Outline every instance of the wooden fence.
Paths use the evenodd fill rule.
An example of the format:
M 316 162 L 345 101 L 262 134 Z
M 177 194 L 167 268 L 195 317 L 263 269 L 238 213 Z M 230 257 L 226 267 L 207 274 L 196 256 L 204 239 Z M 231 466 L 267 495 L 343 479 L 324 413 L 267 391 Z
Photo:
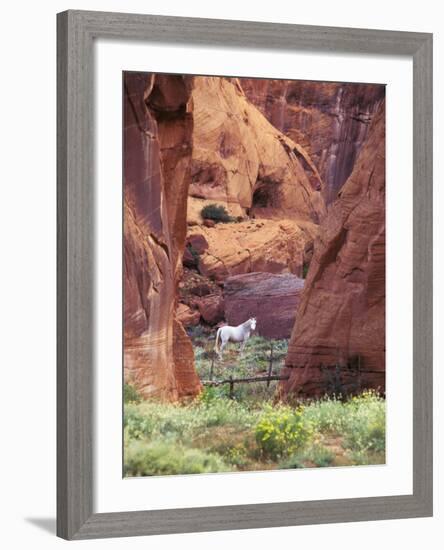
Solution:
M 344 366 L 339 355 L 339 350 L 336 350 L 337 358 L 335 365 L 320 365 L 319 367 L 324 378 L 324 383 L 328 394 L 341 395 L 345 397 L 350 394 L 356 394 L 361 392 L 362 388 L 361 378 L 362 374 L 361 363 L 361 356 L 357 355 L 348 359 Z M 217 386 L 229 384 L 229 397 L 233 399 L 234 393 L 234 384 L 247 383 L 265 382 L 268 388 L 272 380 L 288 380 L 290 376 L 273 375 L 273 362 L 276 358 L 274 354 L 274 343 L 270 342 L 269 361 L 267 371 L 267 375 L 238 378 L 231 377 L 221 380 L 213 380 L 215 357 L 213 353 L 208 380 L 202 380 L 203 386 Z M 366 369 L 365 373 L 375 373 L 380 374 L 380 371 L 371 371 Z
M 205 386 L 212 386 L 214 387 L 222 385 L 229 384 L 229 397 L 232 399 L 234 395 L 234 385 L 241 383 L 247 383 L 266 382 L 268 388 L 270 381 L 277 380 L 288 380 L 289 376 L 272 375 L 271 373 L 265 376 L 250 377 L 242 378 L 233 378 L 231 375 L 228 379 L 220 380 L 205 380 L 201 382 Z
M 210 369 L 209 380 L 203 380 L 202 383 L 205 386 L 212 386 L 214 387 L 229 384 L 229 397 L 232 399 L 234 395 L 234 384 L 245 383 L 265 382 L 268 388 L 272 380 L 288 380 L 289 376 L 272 375 L 273 367 L 273 362 L 275 358 L 274 353 L 274 345 L 271 341 L 270 346 L 269 365 L 268 363 L 267 375 L 250 377 L 234 378 L 231 375 L 228 379 L 218 380 L 214 380 L 213 378 L 215 358 L 215 354 L 213 354 Z

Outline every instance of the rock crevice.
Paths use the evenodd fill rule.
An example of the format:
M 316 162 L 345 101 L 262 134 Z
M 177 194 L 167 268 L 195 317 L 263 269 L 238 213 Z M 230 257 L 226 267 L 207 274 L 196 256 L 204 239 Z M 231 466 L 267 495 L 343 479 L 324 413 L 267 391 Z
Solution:
M 385 86 L 376 84 L 364 84 L 286 80 L 241 78 L 240 83 L 248 99 L 259 108 L 273 125 L 297 144 L 316 167 L 315 183 L 318 175 L 323 184 L 322 193 L 328 205 L 332 202 L 351 173 L 360 151 L 366 140 L 371 123 L 385 97 Z M 311 163 L 306 175 L 310 176 Z

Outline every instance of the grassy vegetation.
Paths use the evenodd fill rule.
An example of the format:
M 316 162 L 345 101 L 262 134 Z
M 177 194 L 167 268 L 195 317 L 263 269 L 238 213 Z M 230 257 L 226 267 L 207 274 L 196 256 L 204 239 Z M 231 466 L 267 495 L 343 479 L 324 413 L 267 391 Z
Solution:
M 333 465 L 335 458 L 335 453 L 329 448 L 319 443 L 315 443 L 291 455 L 280 462 L 278 467 L 281 469 L 289 469 L 309 467 L 311 466 L 318 467 L 324 467 Z
M 385 463 L 385 400 L 375 392 L 368 391 L 344 401 L 333 397 L 289 405 L 275 401 L 277 381 L 269 384 L 263 383 L 235 384 L 233 398 L 229 398 L 228 385 L 206 387 L 198 398 L 185 404 L 168 404 L 142 400 L 133 386 L 126 384 L 124 391 L 124 437 L 125 475 L 140 476 L 257 470 L 376 464 Z M 224 352 L 223 360 L 218 359 L 213 353 L 215 332 L 198 326 L 188 330 L 195 350 L 196 367 L 202 380 L 209 380 L 212 368 L 214 380 L 249 377 L 267 374 L 271 360 L 273 374 L 279 374 L 283 365 L 288 346 L 287 340 L 267 340 L 258 336 L 251 337 L 243 352 L 239 352 L 239 345 L 229 344 Z
M 213 379 L 241 378 L 267 375 L 271 360 L 272 364 L 272 374 L 278 375 L 283 367 L 288 347 L 288 340 L 271 340 L 258 336 L 253 336 L 249 339 L 243 352 L 239 353 L 239 344 L 228 344 L 224 351 L 221 361 L 214 352 L 214 344 L 215 330 L 209 336 L 199 325 L 188 330 L 193 343 L 196 367 L 201 380 L 209 380 L 211 376 L 211 367 L 213 363 Z M 234 400 L 251 403 L 262 403 L 273 398 L 278 382 L 272 380 L 269 386 L 264 383 L 235 384 L 234 389 Z M 228 386 L 216 388 L 220 395 L 228 397 Z
M 124 403 L 128 404 L 131 403 L 138 403 L 142 401 L 142 398 L 133 385 L 126 383 L 124 385 Z
M 129 476 L 180 474 L 334 466 L 385 463 L 385 401 L 374 392 L 366 392 L 345 402 L 328 398 L 293 407 L 280 403 L 273 403 L 271 399 L 261 401 L 250 399 L 244 401 L 228 399 L 219 388 L 206 388 L 200 396 L 188 404 L 164 404 L 148 401 L 125 403 L 124 434 L 125 474 Z
M 343 446 L 351 452 L 385 454 L 385 400 L 373 391 L 365 391 L 359 395 L 352 397 L 344 403 L 334 398 L 312 402 L 306 409 L 306 415 L 308 420 L 315 425 L 320 433 L 339 434 L 343 436 Z
M 189 448 L 173 441 L 163 440 L 148 442 L 142 440 L 134 442 L 125 449 L 125 476 L 143 476 L 160 475 L 183 474 L 225 472 L 230 470 L 229 466 L 223 461 L 219 455 L 206 452 L 199 449 Z

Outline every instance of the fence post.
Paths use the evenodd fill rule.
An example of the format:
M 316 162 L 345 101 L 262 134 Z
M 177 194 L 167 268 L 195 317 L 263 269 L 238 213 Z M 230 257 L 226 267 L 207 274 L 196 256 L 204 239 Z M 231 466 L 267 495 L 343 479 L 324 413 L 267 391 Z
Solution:
M 209 379 L 212 380 L 213 380 L 213 376 L 214 360 L 214 352 L 213 352 L 211 364 L 210 371 Z
M 270 383 L 270 378 L 272 374 L 273 362 L 273 343 L 272 341 L 270 348 L 270 356 L 268 374 L 267 387 L 269 387 Z
M 229 398 L 232 399 L 233 399 L 234 395 L 233 396 L 234 390 L 234 384 L 233 377 L 234 376 L 230 375 L 229 380 Z

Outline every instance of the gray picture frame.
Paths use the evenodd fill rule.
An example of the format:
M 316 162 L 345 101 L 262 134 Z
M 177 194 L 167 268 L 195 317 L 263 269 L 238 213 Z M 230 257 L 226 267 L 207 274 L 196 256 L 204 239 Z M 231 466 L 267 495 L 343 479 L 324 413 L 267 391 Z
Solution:
M 57 43 L 58 53 L 57 76 L 58 187 L 57 242 L 58 252 L 57 275 L 58 316 L 57 385 L 57 534 L 66 539 L 77 539 L 239 529 L 432 516 L 432 178 L 432 34 L 421 33 L 267 23 L 80 11 L 67 11 L 57 15 Z M 414 251 L 413 280 L 413 494 L 405 495 L 299 502 L 292 502 L 109 513 L 93 513 L 93 428 L 94 296 L 93 283 L 95 259 L 94 227 L 93 112 L 93 45 L 96 38 L 133 39 L 161 43 L 198 44 L 293 50 L 327 51 L 406 56 L 413 60 L 413 209 L 414 232 L 412 236 Z

